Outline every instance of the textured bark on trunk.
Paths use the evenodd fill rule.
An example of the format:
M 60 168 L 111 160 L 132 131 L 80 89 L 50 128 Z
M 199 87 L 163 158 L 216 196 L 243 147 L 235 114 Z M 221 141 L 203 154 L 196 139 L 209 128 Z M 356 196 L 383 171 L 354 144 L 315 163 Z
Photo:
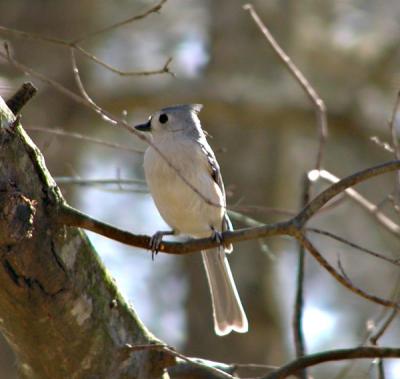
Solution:
M 84 233 L 80 230 L 57 225 L 54 220 L 58 205 L 64 201 L 60 192 L 46 168 L 42 155 L 21 127 L 0 97 L 0 329 L 16 353 L 21 378 L 81 379 L 100 378 L 156 378 L 162 376 L 163 370 L 172 358 L 161 352 L 146 350 L 128 353 L 125 345 L 146 344 L 160 342 L 151 335 L 122 297 Z

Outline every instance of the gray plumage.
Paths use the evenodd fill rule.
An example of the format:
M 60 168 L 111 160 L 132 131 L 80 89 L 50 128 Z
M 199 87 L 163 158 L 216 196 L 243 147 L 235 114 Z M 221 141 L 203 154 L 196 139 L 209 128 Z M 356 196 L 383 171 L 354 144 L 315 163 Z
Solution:
M 152 143 L 180 173 L 175 172 L 157 151 L 150 146 L 145 152 L 144 161 L 145 176 L 156 205 L 162 217 L 173 230 L 175 234 L 184 234 L 199 238 L 213 236 L 218 237 L 221 232 L 232 229 L 226 210 L 225 191 L 218 163 L 202 129 L 198 115 L 203 106 L 196 104 L 180 105 L 165 108 L 151 116 L 147 123 L 136 127 L 138 130 L 151 132 Z M 232 252 L 232 245 L 201 252 L 206 271 L 212 299 L 215 333 L 224 336 L 232 331 L 247 332 L 248 325 L 225 253 Z M 165 232 L 157 232 L 152 245 L 156 247 Z M 189 185 L 182 180 L 182 175 L 200 194 L 196 193 Z

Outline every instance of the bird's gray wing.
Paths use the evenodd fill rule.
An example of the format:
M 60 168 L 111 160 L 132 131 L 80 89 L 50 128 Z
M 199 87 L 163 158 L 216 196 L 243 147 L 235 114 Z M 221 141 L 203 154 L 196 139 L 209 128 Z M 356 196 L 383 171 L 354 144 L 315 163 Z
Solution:
M 214 153 L 209 145 L 206 140 L 202 140 L 204 141 L 199 141 L 200 146 L 202 151 L 206 157 L 209 168 L 210 173 L 213 179 L 217 184 L 220 188 L 223 195 L 224 201 L 225 203 L 226 199 L 225 196 L 225 191 L 223 182 L 219 165 L 217 161 Z
M 224 185 L 219 165 L 216 159 L 215 155 L 213 151 L 205 139 L 203 141 L 199 141 L 200 146 L 205 156 L 206 156 L 209 167 L 210 173 L 213 179 L 217 184 L 221 190 L 223 197 L 224 204 L 226 207 L 226 197 Z M 222 224 L 222 231 L 233 230 L 232 224 L 228 216 L 227 212 L 225 212 L 224 217 Z

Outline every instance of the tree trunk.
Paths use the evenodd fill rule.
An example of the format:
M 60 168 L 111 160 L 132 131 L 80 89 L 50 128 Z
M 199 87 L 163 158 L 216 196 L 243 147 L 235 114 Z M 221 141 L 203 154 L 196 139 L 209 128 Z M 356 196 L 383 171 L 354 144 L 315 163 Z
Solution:
M 72 378 L 160 378 L 166 365 L 173 364 L 169 355 L 153 350 L 131 351 L 126 346 L 160 342 L 148 331 L 122 297 L 84 233 L 80 230 L 57 225 L 54 221 L 58 206 L 64 201 L 58 188 L 47 170 L 42 156 L 0 97 L 0 287 L 0 329 L 16 353 L 21 378 L 59 379 Z

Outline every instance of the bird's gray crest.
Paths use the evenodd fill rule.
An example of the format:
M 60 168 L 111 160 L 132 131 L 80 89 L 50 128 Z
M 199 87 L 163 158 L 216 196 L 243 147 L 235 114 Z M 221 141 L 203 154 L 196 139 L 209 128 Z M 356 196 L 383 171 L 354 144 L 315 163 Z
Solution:
M 202 104 L 179 104 L 181 105 L 176 105 L 167 107 L 162 109 L 162 111 L 167 112 L 186 111 L 190 112 L 191 111 L 195 112 L 197 114 L 202 110 L 203 106 Z

